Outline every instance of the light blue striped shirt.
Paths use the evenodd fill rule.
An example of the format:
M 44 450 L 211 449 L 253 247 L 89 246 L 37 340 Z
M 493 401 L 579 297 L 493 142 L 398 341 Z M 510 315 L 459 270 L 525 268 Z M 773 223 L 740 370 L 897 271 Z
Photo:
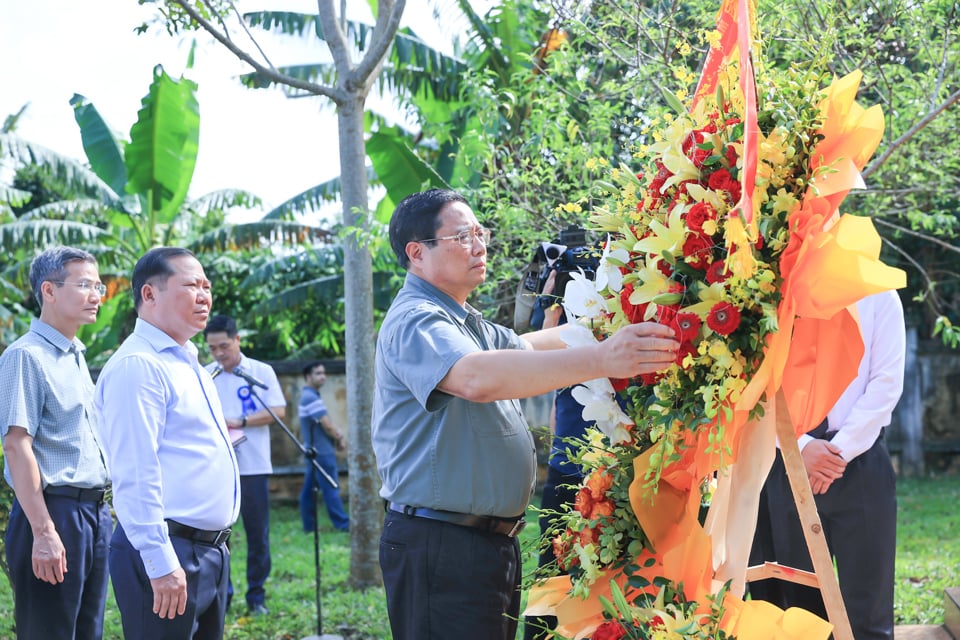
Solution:
M 93 401 L 93 384 L 83 355 L 85 347 L 78 339 L 70 340 L 45 322 L 34 318 L 29 332 L 10 345 L 0 357 L 0 434 L 5 439 L 10 426 L 23 427 L 33 439 L 33 452 L 38 464 L 43 485 L 71 485 L 85 488 L 104 487 L 109 480 L 104 454 L 98 439 Z M 10 468 L 5 464 L 4 476 L 9 486 L 13 486 Z
M 213 380 L 197 361 L 197 348 L 189 341 L 182 347 L 164 332 L 139 318 L 134 331 L 107 363 L 97 381 L 95 396 L 104 446 L 113 478 L 113 504 L 119 521 L 132 545 L 139 551 L 150 579 L 168 575 L 180 565 L 169 539 L 165 518 L 200 529 L 217 530 L 232 526 L 239 514 L 239 479 L 237 463 Z

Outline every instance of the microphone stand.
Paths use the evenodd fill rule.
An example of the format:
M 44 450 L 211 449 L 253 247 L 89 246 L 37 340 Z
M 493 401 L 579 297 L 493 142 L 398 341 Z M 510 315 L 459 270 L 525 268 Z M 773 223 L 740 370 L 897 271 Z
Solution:
M 297 446 L 303 455 L 311 462 L 313 466 L 332 487 L 339 489 L 339 485 L 320 465 L 316 459 L 317 453 L 313 447 L 306 447 L 289 428 L 263 400 L 256 391 L 258 381 L 251 379 L 239 372 L 235 372 L 248 383 L 252 395 Z M 301 640 L 343 640 L 342 636 L 322 633 L 321 587 L 320 572 L 318 523 L 316 509 L 316 495 L 314 496 L 313 504 L 314 516 L 314 560 L 316 604 L 316 624 L 317 634 L 305 637 Z M 317 490 L 315 487 L 314 491 L 315 495 Z

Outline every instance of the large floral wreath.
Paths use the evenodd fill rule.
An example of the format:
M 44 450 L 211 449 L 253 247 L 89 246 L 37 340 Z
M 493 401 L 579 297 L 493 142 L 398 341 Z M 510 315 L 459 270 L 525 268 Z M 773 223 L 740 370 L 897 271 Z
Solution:
M 827 637 L 830 625 L 803 611 L 783 612 L 767 603 L 741 601 L 744 566 L 738 566 L 746 536 L 723 531 L 737 526 L 738 512 L 714 513 L 710 536 L 699 523 L 700 508 L 715 476 L 740 459 L 772 457 L 772 435 L 751 446 L 765 405 L 779 390 L 798 433 L 817 425 L 855 374 L 862 351 L 857 324 L 845 308 L 867 294 L 903 286 L 903 273 L 879 263 L 879 238 L 868 219 L 839 216 L 837 209 L 845 194 L 860 183 L 860 171 L 882 138 L 880 108 L 865 110 L 854 103 L 860 73 L 831 81 L 815 68 L 754 75 L 750 60 L 752 12 L 746 1 L 725 0 L 700 84 L 688 105 L 671 98 L 675 113 L 654 124 L 653 143 L 638 150 L 640 172 L 595 161 L 592 166 L 610 170 L 598 186 L 603 204 L 591 212 L 592 227 L 607 236 L 595 281 L 576 275 L 566 288 L 565 308 L 573 321 L 567 340 L 572 344 L 602 339 L 627 324 L 651 320 L 671 325 L 682 343 L 675 362 L 663 372 L 628 380 L 594 380 L 573 391 L 587 421 L 596 423 L 574 457 L 586 473 L 572 510 L 560 514 L 558 529 L 549 541 L 566 576 L 550 578 L 532 590 L 527 614 L 555 614 L 560 620 L 557 634 L 607 640 L 615 638 Z M 754 476 L 745 487 L 725 486 L 725 491 L 756 495 L 760 485 Z

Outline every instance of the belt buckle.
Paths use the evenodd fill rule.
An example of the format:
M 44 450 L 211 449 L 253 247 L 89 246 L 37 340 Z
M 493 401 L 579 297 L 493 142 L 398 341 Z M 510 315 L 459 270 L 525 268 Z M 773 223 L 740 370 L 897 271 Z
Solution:
M 228 541 L 231 535 L 232 531 L 229 527 L 220 531 L 215 539 L 212 543 L 213 546 L 218 546 Z
M 511 529 L 507 534 L 508 537 L 513 538 L 520 534 L 525 527 L 526 526 L 526 522 L 525 518 L 521 518 L 516 521 Z

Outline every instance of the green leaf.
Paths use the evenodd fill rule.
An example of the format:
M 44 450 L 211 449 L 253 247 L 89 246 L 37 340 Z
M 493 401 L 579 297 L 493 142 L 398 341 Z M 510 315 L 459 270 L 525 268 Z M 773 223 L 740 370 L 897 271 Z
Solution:
M 154 72 L 154 80 L 147 95 L 143 98 L 137 121 L 131 129 L 131 141 L 127 149 L 125 160 L 129 178 L 126 192 L 139 195 L 146 204 L 148 230 L 152 231 L 155 225 L 173 222 L 186 198 L 196 164 L 198 148 L 200 119 L 196 95 L 197 85 L 186 77 L 174 82 L 158 64 Z
M 75 93 L 69 102 L 74 108 L 74 117 L 80 128 L 83 147 L 92 170 L 117 194 L 124 194 L 127 181 L 126 169 L 124 163 L 123 142 L 116 137 L 93 104 L 88 103 L 85 97 Z

